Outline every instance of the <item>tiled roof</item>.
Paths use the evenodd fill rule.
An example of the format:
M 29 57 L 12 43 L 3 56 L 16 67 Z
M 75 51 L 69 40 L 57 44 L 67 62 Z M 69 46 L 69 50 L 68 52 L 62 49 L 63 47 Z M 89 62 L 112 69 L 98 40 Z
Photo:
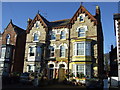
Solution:
M 114 19 L 120 19 L 120 13 L 116 13 L 115 15 L 114 13 Z
M 15 32 L 17 33 L 15 34 L 19 34 L 25 31 L 25 30 L 17 26 L 12 23 L 12 19 L 6 28 L 7 29 L 9 25 L 13 25 L 11 26 L 13 27 Z
M 65 19 L 63 20 L 59 20 L 50 22 L 49 25 L 52 27 L 56 27 L 63 26 L 67 25 L 70 21 L 70 19 Z
M 23 33 L 21 32 L 25 32 L 25 30 L 15 25 L 14 26 L 14 31 L 18 34 Z

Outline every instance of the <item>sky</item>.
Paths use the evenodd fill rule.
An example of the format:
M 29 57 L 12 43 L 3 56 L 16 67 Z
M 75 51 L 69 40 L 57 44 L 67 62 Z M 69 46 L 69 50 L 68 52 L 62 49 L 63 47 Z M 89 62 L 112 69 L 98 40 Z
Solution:
M 24 29 L 26 29 L 28 17 L 29 18 L 33 19 L 35 17 L 39 9 L 39 13 L 45 17 L 48 21 L 52 21 L 66 19 L 72 18 L 75 13 L 80 6 L 81 3 L 79 2 L 2 2 L 2 31 L 1 29 L 2 33 L 8 24 L 9 24 L 11 18 L 13 22 L 13 23 L 18 26 Z M 116 42 L 114 30 L 114 26 L 113 15 L 114 13 L 118 13 L 118 3 L 116 2 L 84 2 L 83 5 L 92 15 L 95 15 L 95 9 L 96 5 L 100 6 L 101 12 L 101 18 L 103 31 L 104 37 L 104 53 L 108 53 L 110 50 L 112 45 L 116 46 Z

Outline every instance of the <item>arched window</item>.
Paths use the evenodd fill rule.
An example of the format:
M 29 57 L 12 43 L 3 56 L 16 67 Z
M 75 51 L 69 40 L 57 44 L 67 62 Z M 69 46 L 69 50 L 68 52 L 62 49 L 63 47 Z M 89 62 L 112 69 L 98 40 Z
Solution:
M 39 40 L 39 36 L 36 32 L 34 35 L 34 41 L 38 41 Z
M 80 17 L 80 21 L 84 21 L 84 18 L 82 14 Z
M 81 27 L 80 29 L 79 27 L 78 33 L 78 37 L 85 37 L 85 28 Z
M 53 46 L 50 46 L 50 57 L 54 57 L 54 52 L 55 50 Z
M 6 44 L 10 44 L 10 34 L 7 34 L 6 39 Z
M 49 68 L 54 68 L 54 66 L 55 65 L 51 64 L 50 63 Z
M 66 66 L 64 64 L 60 64 L 59 67 L 60 68 L 64 68 Z
M 66 38 L 66 34 L 65 31 L 61 31 L 61 34 L 60 39 L 65 39 Z
M 65 57 L 65 47 L 64 46 L 60 46 L 60 57 Z

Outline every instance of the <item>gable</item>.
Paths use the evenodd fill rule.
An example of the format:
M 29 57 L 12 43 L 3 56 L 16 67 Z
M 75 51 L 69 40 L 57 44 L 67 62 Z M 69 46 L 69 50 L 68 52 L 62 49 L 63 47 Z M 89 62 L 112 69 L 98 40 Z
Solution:
M 34 28 L 34 26 L 36 22 L 36 21 L 40 21 L 40 22 L 44 28 L 48 27 L 48 22 L 44 17 L 39 14 L 37 14 L 33 20 L 31 22 L 28 27 L 26 32 L 29 33 L 32 28 L 33 26 Z
M 90 13 L 82 6 L 80 6 L 80 7 L 74 15 L 70 21 L 70 23 L 74 24 L 75 22 L 79 16 L 79 15 L 84 13 L 86 17 L 87 15 L 90 20 L 91 18 L 91 21 L 93 21 L 95 25 L 97 22 L 96 17 L 95 19 L 93 15 L 90 14 L 92 13 Z

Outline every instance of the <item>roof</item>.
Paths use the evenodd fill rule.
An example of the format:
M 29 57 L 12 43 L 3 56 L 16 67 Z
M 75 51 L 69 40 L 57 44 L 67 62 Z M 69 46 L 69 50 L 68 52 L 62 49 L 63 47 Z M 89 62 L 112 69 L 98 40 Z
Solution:
M 115 15 L 114 13 L 114 19 L 120 19 L 120 13 L 116 13 Z
M 10 20 L 10 22 L 5 29 L 9 28 L 10 24 L 14 29 L 14 31 L 17 33 L 15 34 L 19 34 L 25 31 L 25 30 L 13 24 L 12 20 Z
M 68 25 L 70 21 L 70 19 L 66 19 L 62 20 L 59 20 L 50 22 L 49 26 L 50 25 L 52 27 L 56 27 Z
M 90 13 L 85 9 L 86 8 L 81 5 L 80 8 L 79 8 L 71 19 L 66 19 L 54 21 L 49 22 L 48 20 L 44 18 L 41 14 L 37 13 L 35 17 L 28 26 L 27 31 L 28 34 L 29 32 L 32 28 L 34 24 L 36 21 L 40 21 L 44 27 L 56 28 L 67 27 L 67 26 L 69 23 L 73 24 L 77 19 L 78 15 L 81 13 L 86 13 L 84 14 L 88 16 L 88 18 L 92 19 L 90 20 L 94 22 L 95 25 L 97 22 L 97 20 L 95 15 L 91 15 L 91 13 Z

